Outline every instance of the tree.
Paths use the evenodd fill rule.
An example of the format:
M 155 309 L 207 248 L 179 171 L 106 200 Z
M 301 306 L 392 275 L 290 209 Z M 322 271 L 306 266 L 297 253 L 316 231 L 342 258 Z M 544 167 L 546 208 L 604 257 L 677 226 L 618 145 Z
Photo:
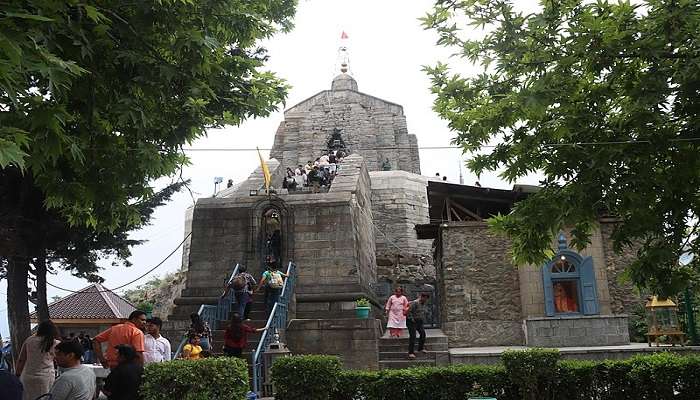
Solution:
M 91 282 L 101 282 L 105 281 L 99 276 L 100 267 L 98 264 L 99 260 L 109 257 L 113 258 L 112 265 L 122 264 L 128 267 L 132 265 L 128 259 L 131 255 L 131 248 L 145 241 L 129 239 L 129 232 L 150 224 L 155 208 L 162 206 L 177 192 L 190 181 L 178 181 L 169 184 L 146 201 L 137 205 L 140 217 L 137 224 L 124 227 L 112 232 L 99 232 L 85 226 L 71 226 L 54 214 L 51 218 L 44 219 L 42 233 L 36 235 L 36 243 L 35 247 L 39 249 L 39 253 L 30 263 L 30 271 L 35 279 L 36 290 L 31 300 L 37 305 L 37 316 L 40 321 L 49 319 L 48 304 L 46 296 L 46 279 L 47 273 L 62 269 L 70 271 L 75 276 L 84 278 Z
M 432 12 L 423 18 L 424 26 L 438 31 L 440 45 L 455 49 L 462 59 L 483 65 L 483 72 L 465 78 L 443 63 L 427 68 L 437 97 L 433 106 L 457 134 L 453 141 L 474 155 L 467 164 L 476 174 L 497 170 L 509 183 L 532 172 L 543 173 L 542 190 L 517 204 L 509 215 L 492 217 L 491 226 L 512 238 L 514 259 L 519 263 L 539 263 L 551 256 L 551 239 L 562 227 L 572 227 L 573 243 L 580 250 L 590 241 L 590 232 L 601 213 L 620 219 L 611 236 L 616 250 L 631 247 L 637 250 L 637 259 L 627 270 L 634 284 L 665 296 L 676 293 L 698 276 L 698 261 L 684 268 L 677 262 L 686 245 L 697 255 L 700 245 L 696 239 L 700 209 L 700 147 L 698 90 L 700 86 L 700 2 L 683 0 L 650 0 L 634 2 L 584 1 L 574 0 L 542 1 L 538 11 L 525 15 L 514 8 L 515 1 L 499 0 L 437 1 Z M 485 28 L 481 39 L 464 39 L 464 27 Z
M 139 205 L 153 198 L 152 180 L 175 173 L 186 161 L 181 147 L 204 135 L 206 128 L 239 123 L 247 118 L 268 115 L 286 95 L 286 85 L 271 73 L 260 70 L 267 58 L 265 51 L 256 42 L 290 26 L 296 3 L 292 0 L 206 0 L 193 2 L 184 0 L 59 2 L 43 0 L 9 0 L 0 11 L 0 211 L 0 256 L 6 260 L 8 285 L 8 309 L 13 342 L 21 343 L 28 334 L 27 278 L 31 260 L 40 252 L 33 239 L 49 218 L 46 213 L 56 213 L 70 226 L 87 228 L 99 235 L 123 231 L 140 223 Z

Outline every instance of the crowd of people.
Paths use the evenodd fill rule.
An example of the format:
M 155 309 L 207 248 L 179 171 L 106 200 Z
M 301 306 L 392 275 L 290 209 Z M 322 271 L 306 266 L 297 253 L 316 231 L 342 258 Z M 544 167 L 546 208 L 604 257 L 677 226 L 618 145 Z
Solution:
M 306 165 L 299 164 L 296 168 L 287 167 L 286 171 L 286 175 L 283 181 L 283 188 L 291 191 L 298 190 L 304 187 L 311 187 L 312 193 L 318 193 L 322 187 L 329 188 L 333 180 L 338 173 L 345 154 L 344 150 L 332 150 L 313 161 L 308 161 Z
M 96 378 L 90 365 L 94 360 L 110 371 L 100 391 L 111 400 L 137 399 L 144 364 L 171 360 L 171 347 L 169 341 L 159 334 L 163 322 L 156 317 L 147 320 L 145 312 L 138 310 L 131 313 L 128 320 L 124 323 L 115 325 L 92 338 L 82 332 L 77 336 L 73 334 L 61 337 L 55 324 L 49 320 L 41 322 L 37 327 L 35 334 L 26 339 L 21 348 L 14 372 L 22 385 L 17 386 L 17 397 L 8 397 L 12 399 L 33 400 L 49 393 L 52 400 L 92 400 L 97 390 Z M 56 378 L 56 366 L 60 372 Z M 103 344 L 107 345 L 104 353 Z
M 417 299 L 410 301 L 405 297 L 402 287 L 396 287 L 392 296 L 390 296 L 386 303 L 385 308 L 387 315 L 387 328 L 391 337 L 399 338 L 404 329 L 408 329 L 409 336 L 408 353 L 408 359 L 415 359 L 416 332 L 419 334 L 417 350 L 424 353 L 425 335 L 424 323 L 427 318 L 427 301 L 430 295 L 427 293 L 420 293 Z

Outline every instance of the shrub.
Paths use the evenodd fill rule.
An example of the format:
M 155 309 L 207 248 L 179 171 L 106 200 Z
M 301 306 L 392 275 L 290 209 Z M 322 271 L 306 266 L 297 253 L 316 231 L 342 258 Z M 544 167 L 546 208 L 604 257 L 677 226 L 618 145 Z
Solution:
M 363 385 L 371 389 L 365 389 L 366 398 L 374 400 L 387 400 L 464 399 L 469 397 L 486 396 L 492 396 L 501 399 L 508 399 L 511 395 L 505 370 L 502 366 L 470 365 L 454 365 L 456 366 L 444 367 L 415 368 L 400 370 L 386 370 L 379 372 L 377 378 L 372 382 L 367 382 Z
M 506 351 L 501 355 L 501 359 L 510 378 L 513 384 L 519 388 L 520 396 L 523 400 L 538 400 L 551 397 L 551 393 L 556 379 L 557 365 L 560 355 L 557 349 L 529 349 L 521 351 Z
M 244 399 L 249 388 L 248 383 L 248 369 L 245 361 L 237 358 L 222 357 L 196 360 L 174 360 L 169 362 L 148 364 L 145 369 L 141 391 L 143 400 L 236 400 Z
M 280 358 L 272 365 L 272 379 L 276 390 L 275 399 L 280 400 L 329 400 L 332 393 L 336 392 L 339 377 L 341 373 L 341 365 L 338 358 L 331 356 L 311 355 L 307 356 L 295 356 Z
M 648 356 L 640 356 L 627 360 L 609 360 L 600 362 L 571 360 L 559 361 L 560 356 L 556 350 L 534 350 L 507 352 L 502 357 L 503 365 L 458 365 L 436 368 L 415 368 L 400 370 L 369 371 L 339 370 L 338 360 L 328 356 L 320 364 L 318 360 L 299 357 L 284 368 L 285 394 L 279 385 L 277 399 L 385 400 L 442 400 L 465 399 L 472 397 L 493 397 L 503 400 L 537 399 L 544 400 L 697 400 L 700 396 L 700 356 L 679 356 L 672 353 L 660 353 Z M 323 363 L 330 363 L 330 367 L 323 367 Z
M 379 378 L 379 373 L 376 371 L 350 370 L 343 370 L 338 377 L 338 383 L 335 391 L 331 395 L 331 400 L 343 400 L 370 399 L 374 398 L 374 389 L 376 382 Z

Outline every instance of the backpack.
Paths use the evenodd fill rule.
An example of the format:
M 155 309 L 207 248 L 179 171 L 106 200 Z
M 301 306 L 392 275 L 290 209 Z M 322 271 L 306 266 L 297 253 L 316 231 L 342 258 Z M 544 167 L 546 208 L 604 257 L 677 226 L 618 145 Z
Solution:
M 273 289 L 279 289 L 283 287 L 283 279 L 281 273 L 278 271 L 274 271 L 270 273 L 270 278 L 268 282 L 268 287 L 272 288 Z
M 247 281 L 244 275 L 243 274 L 239 274 L 233 279 L 232 284 L 232 288 L 236 291 L 241 291 L 245 289 L 247 285 Z

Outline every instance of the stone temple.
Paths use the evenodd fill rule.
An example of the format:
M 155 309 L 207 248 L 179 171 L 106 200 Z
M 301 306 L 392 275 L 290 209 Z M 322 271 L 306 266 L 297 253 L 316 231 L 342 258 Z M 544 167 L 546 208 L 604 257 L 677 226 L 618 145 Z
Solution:
M 225 279 L 236 263 L 245 264 L 254 276 L 259 277 L 263 269 L 267 238 L 278 229 L 280 234 L 279 258 L 284 266 L 289 259 L 297 265 L 298 278 L 290 310 L 290 321 L 282 336 L 294 354 L 333 354 L 341 356 L 346 367 L 373 369 L 418 364 L 424 365 L 484 361 L 463 349 L 494 346 L 538 346 L 553 347 L 629 345 L 628 315 L 641 301 L 630 285 L 620 282 L 621 271 L 633 260 L 634 253 L 615 254 L 609 239 L 616 220 L 601 217 L 590 247 L 579 253 L 568 248 L 566 231 L 551 240 L 557 255 L 548 263 L 518 268 L 510 262 L 508 239 L 490 233 L 484 220 L 498 213 L 508 213 L 515 203 L 537 188 L 522 186 L 502 190 L 446 183 L 421 176 L 417 137 L 409 133 L 403 109 L 400 105 L 360 92 L 356 80 L 345 72 L 333 79 L 331 87 L 286 110 L 276 134 L 268 165 L 275 193 L 265 195 L 262 167 L 254 171 L 248 179 L 209 198 L 200 199 L 187 213 L 187 233 L 192 232 L 183 255 L 187 279 L 164 330 L 175 344 L 188 324 L 188 315 L 204 304 L 216 304 Z M 395 284 L 404 286 L 412 297 L 419 291 L 432 290 L 428 356 L 414 361 L 405 360 L 405 339 L 383 339 L 383 304 Z M 315 159 L 331 150 L 341 150 L 346 154 L 330 187 L 320 192 L 281 189 L 286 170 Z M 370 299 L 374 305 L 369 319 L 355 318 L 354 301 L 362 297 Z M 253 325 L 264 325 L 264 314 L 254 302 Z M 220 332 L 214 335 L 215 348 L 221 345 Z

